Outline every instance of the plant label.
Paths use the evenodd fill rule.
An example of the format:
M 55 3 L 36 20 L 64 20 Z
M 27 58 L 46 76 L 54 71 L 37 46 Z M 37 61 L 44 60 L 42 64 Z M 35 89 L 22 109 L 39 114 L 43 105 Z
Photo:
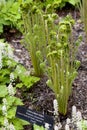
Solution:
M 26 121 L 31 122 L 29 123 L 34 124 L 45 127 L 48 127 L 48 130 L 53 130 L 53 128 L 54 122 L 53 117 L 43 114 L 40 113 L 33 110 L 28 109 L 22 106 L 17 106 L 16 114 L 16 118 L 17 117 Z

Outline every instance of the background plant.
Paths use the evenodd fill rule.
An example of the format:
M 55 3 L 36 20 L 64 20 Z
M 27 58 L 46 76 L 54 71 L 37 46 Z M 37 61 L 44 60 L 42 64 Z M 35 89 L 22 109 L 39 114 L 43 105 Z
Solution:
M 11 28 L 15 28 L 14 27 L 20 31 L 23 32 L 23 21 L 21 19 L 21 14 L 22 16 L 20 8 L 21 1 L 23 3 L 28 2 L 32 2 L 37 4 L 37 8 L 39 5 L 43 10 L 47 8 L 49 6 L 51 6 L 51 10 L 53 7 L 53 9 L 62 8 L 68 3 L 69 3 L 74 6 L 78 3 L 79 0 L 43 0 L 45 1 L 38 0 L 32 1 L 34 0 L 25 0 L 27 1 L 22 0 L 24 1 L 18 0 L 19 1 L 15 0 L 3 0 L 3 1 L 1 0 L 0 3 L 0 20 L 1 18 L 0 23 L 0 33 L 3 33 L 3 27 L 6 26 L 10 26 Z
M 23 30 L 22 26 L 23 24 L 21 19 L 20 4 L 18 1 L 12 0 L 7 0 L 9 1 L 3 0 L 5 1 L 0 1 L 0 34 L 3 33 L 3 27 L 6 26 L 10 26 L 11 28 L 14 27 L 20 31 L 22 32 Z
M 87 36 L 87 1 L 85 0 L 81 0 L 83 1 L 79 0 L 79 8 L 81 15 L 82 20 L 84 24 L 84 28 Z
M 67 3 L 75 7 L 76 5 L 79 1 L 80 0 L 35 0 L 35 1 L 40 3 L 43 9 L 46 8 L 47 8 L 48 5 L 51 5 L 55 7 L 55 9 L 59 9 L 57 8 L 61 9 L 67 5 Z

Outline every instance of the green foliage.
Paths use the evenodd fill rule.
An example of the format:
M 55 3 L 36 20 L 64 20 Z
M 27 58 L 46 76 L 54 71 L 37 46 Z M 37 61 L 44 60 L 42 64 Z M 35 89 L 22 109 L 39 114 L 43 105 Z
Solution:
M 13 53 L 12 49 L 8 43 L 3 43 L 3 41 L 0 41 L 0 91 L 1 89 L 0 94 L 0 127 L 4 126 L 4 122 L 5 118 L 8 119 L 9 125 L 11 122 L 14 126 L 16 130 L 22 130 L 24 129 L 23 126 L 29 124 L 26 122 L 16 118 L 15 116 L 17 105 L 23 105 L 22 100 L 14 96 L 16 93 L 16 87 L 18 84 L 22 84 L 21 87 L 25 87 L 29 89 L 33 84 L 39 80 L 39 78 L 32 76 L 30 76 L 25 68 L 20 64 L 13 60 L 14 57 L 12 51 Z M 3 115 L 2 109 L 4 105 L 3 100 L 4 98 L 7 102 L 6 107 L 7 111 L 6 109 L 7 114 L 5 115 Z M 13 95 L 9 94 L 9 91 L 11 91 L 11 87 L 10 90 L 8 89 L 9 85 L 10 85 L 14 86 L 12 92 L 13 90 L 12 94 Z M 14 77 L 12 79 L 11 75 L 11 73 Z
M 20 31 L 23 31 L 22 25 L 23 25 L 21 18 L 20 5 L 20 3 L 18 2 L 13 1 L 15 0 L 10 0 L 6 1 L 7 0 L 3 1 L 0 1 L 0 33 L 3 33 L 3 27 L 6 25 L 12 27 L 14 27 Z
M 13 96 L 9 96 L 7 87 L 4 85 L 0 85 L 0 89 L 2 89 L 2 91 L 0 93 L 0 129 L 3 125 L 4 127 L 4 122 L 5 118 L 7 118 L 9 123 L 12 123 L 14 126 L 16 130 L 23 130 L 24 128 L 23 127 L 24 125 L 28 125 L 28 123 L 19 119 L 18 120 L 15 116 L 17 105 L 23 105 L 22 101 L 18 98 Z M 3 115 L 2 110 L 3 105 L 4 105 L 2 101 L 4 99 L 6 99 L 7 103 L 7 115 L 5 116 Z
M 87 120 L 81 120 L 79 123 L 80 128 L 82 128 L 82 130 L 86 130 L 87 128 Z
M 39 78 L 38 78 L 34 76 L 30 76 L 25 68 L 20 64 L 19 64 L 13 60 L 12 59 L 4 58 L 3 61 L 3 67 L 0 71 L 0 84 L 9 84 L 10 82 L 9 77 L 11 73 L 13 74 L 16 82 L 16 87 L 22 88 L 20 87 L 25 87 L 29 89 L 35 82 L 39 81 Z M 10 64 L 11 65 L 8 64 L 9 62 Z
M 67 2 L 74 6 L 78 3 L 79 0 L 44 0 L 42 3 L 41 0 L 34 0 L 36 1 L 30 0 L 25 0 L 27 1 L 23 0 L 17 0 L 19 1 L 11 0 L 2 0 L 4 1 L 0 1 L 0 34 L 3 33 L 3 28 L 6 24 L 6 26 L 14 27 L 20 31 L 21 32 L 23 32 L 24 31 L 23 26 L 23 21 L 21 19 L 22 14 L 20 8 L 20 4 L 23 3 L 21 4 L 30 3 L 32 2 L 34 6 L 34 4 L 38 5 L 36 6 L 41 8 L 43 9 L 46 9 L 47 10 L 50 6 L 51 8 L 50 12 L 51 10 L 51 12 L 56 9 L 59 8 L 61 8 L 65 6 Z
M 41 126 L 33 125 L 34 130 L 44 130 L 46 129 Z
M 68 2 L 74 6 L 78 4 L 76 3 L 79 3 L 79 0 L 69 0 Z
M 45 7 L 45 9 L 49 6 L 51 6 L 51 9 L 56 9 L 60 8 L 60 9 L 66 6 L 67 3 L 71 4 L 72 6 L 76 6 L 76 4 L 80 1 L 78 0 L 43 0 L 41 3 L 41 0 L 35 0 L 35 1 L 40 3 L 41 7 L 44 9 Z
M 2 91 L 0 93 L 0 98 L 2 98 L 8 94 L 7 89 L 5 85 L 1 85 L 0 88 Z
M 76 6 L 76 4 L 80 1 L 78 0 L 62 0 L 62 1 L 61 5 L 62 3 L 64 7 L 66 4 L 67 3 L 72 4 L 70 5 Z
M 22 12 L 23 17 L 22 15 L 24 23 L 25 34 L 24 32 L 25 41 L 24 44 L 27 49 L 29 50 L 31 57 L 32 62 L 34 69 L 35 73 L 33 74 L 37 76 L 42 76 L 44 73 L 45 62 L 44 60 L 46 51 L 42 48 L 46 47 L 45 36 L 45 32 L 44 27 L 45 29 L 44 23 L 43 14 L 42 16 L 41 10 L 37 9 L 39 8 L 31 2 L 29 3 L 22 4 L 21 8 L 23 13 Z
M 30 76 L 26 70 L 23 66 L 19 64 L 15 69 L 13 73 L 15 78 L 20 80 L 18 81 L 17 82 L 16 87 L 20 88 L 25 87 L 27 88 L 25 89 L 29 89 L 32 85 L 33 87 L 33 83 L 34 85 L 37 81 L 41 80 L 39 78 L 34 76 Z
M 28 48 L 31 55 L 31 58 L 32 62 L 35 72 L 36 75 L 40 76 L 44 74 L 47 74 L 49 80 L 47 81 L 48 87 L 49 85 L 54 92 L 58 102 L 59 110 L 59 112 L 65 115 L 67 111 L 67 105 L 69 97 L 71 93 L 72 88 L 72 84 L 74 80 L 78 73 L 77 72 L 78 67 L 80 66 L 80 62 L 76 60 L 76 55 L 80 41 L 80 38 L 76 41 L 73 40 L 72 31 L 72 27 L 74 23 L 74 20 L 69 16 L 68 16 L 61 20 L 58 20 L 58 15 L 49 10 L 52 9 L 50 5 L 46 8 L 45 12 L 37 8 L 38 7 L 34 4 L 33 6 L 32 2 L 29 3 L 23 4 L 21 7 L 23 13 L 23 17 L 25 28 L 25 32 L 24 37 L 25 35 L 25 40 L 24 45 Z M 58 21 L 58 25 L 54 23 L 57 19 Z M 29 6 L 29 10 L 28 8 Z
M 85 0 L 81 0 L 83 1 L 79 0 L 79 4 L 77 5 L 79 5 L 79 9 L 81 14 L 82 20 L 84 24 L 84 29 L 86 33 L 86 41 L 87 39 L 87 11 L 86 13 L 87 9 L 87 1 Z
M 29 89 L 35 82 L 39 81 L 39 78 L 33 76 L 29 76 L 31 75 L 27 73 L 29 73 L 24 66 L 20 64 L 13 60 L 13 56 L 12 58 L 7 57 L 7 53 L 6 56 L 4 53 L 2 56 L 2 67 L 0 71 L 0 84 L 5 85 L 5 84 L 9 84 L 10 82 L 9 77 L 11 73 L 14 75 L 14 78 L 16 82 L 16 86 L 19 87 L 20 85 L 18 84 L 21 84 L 21 87 L 25 87 Z M 9 52 L 9 49 L 13 49 L 8 47 L 11 46 L 7 43 L 3 43 L 4 47 L 4 50 L 7 51 L 8 50 Z
M 48 48 L 48 52 L 47 57 L 49 62 L 48 71 L 47 69 L 48 73 L 49 80 L 47 82 L 48 86 L 50 86 L 54 92 L 58 103 L 59 112 L 65 115 L 67 111 L 67 105 L 70 94 L 71 94 L 72 84 L 74 80 L 77 75 L 77 70 L 80 64 L 80 62 L 76 60 L 76 53 L 78 49 L 78 45 L 80 45 L 76 43 L 80 42 L 80 38 L 77 42 L 73 41 L 72 30 L 72 26 L 74 21 L 68 15 L 66 18 L 60 21 L 59 20 L 59 24 L 56 29 L 56 25 L 52 23 L 51 27 L 50 25 L 50 30 L 48 27 L 48 34 L 47 36 L 49 40 L 47 48 Z

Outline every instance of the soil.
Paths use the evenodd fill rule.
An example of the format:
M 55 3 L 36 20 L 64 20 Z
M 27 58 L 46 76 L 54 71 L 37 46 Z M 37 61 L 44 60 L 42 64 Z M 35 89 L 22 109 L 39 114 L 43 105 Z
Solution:
M 78 70 L 78 75 L 74 82 L 73 81 L 72 89 L 72 93 L 69 99 L 68 106 L 68 111 L 66 116 L 58 115 L 60 116 L 60 120 L 64 125 L 66 117 L 71 117 L 71 110 L 73 105 L 75 105 L 76 106 L 78 110 L 80 110 L 84 119 L 87 119 L 87 44 L 85 38 L 85 34 L 83 30 L 83 25 L 80 21 L 79 16 L 79 12 L 75 10 L 74 11 L 70 10 L 66 11 L 66 12 L 63 10 L 58 13 L 60 17 L 63 16 L 61 17 L 65 16 L 69 11 L 74 18 L 76 20 L 73 31 L 75 39 L 80 35 L 83 37 L 81 44 L 78 51 L 77 58 L 77 59 L 81 61 L 81 65 Z M 31 108 L 29 109 L 34 109 L 37 111 L 47 114 L 51 116 L 53 116 L 53 99 L 55 99 L 55 96 L 52 90 L 46 85 L 46 81 L 47 79 L 46 77 L 42 77 L 40 81 L 30 88 L 27 92 L 25 90 L 25 94 L 24 96 L 20 90 L 19 89 L 17 94 L 22 96 L 19 97 L 21 97 L 26 107 Z M 20 42 L 23 37 L 18 33 L 10 32 L 9 30 L 9 33 L 4 32 L 4 34 L 6 37 L 6 38 L 14 49 L 14 51 L 15 59 L 22 64 L 29 70 L 32 66 L 29 54 L 28 52 L 22 44 L 20 44 Z M 24 130 L 32 130 L 32 125 L 31 125 L 24 127 Z

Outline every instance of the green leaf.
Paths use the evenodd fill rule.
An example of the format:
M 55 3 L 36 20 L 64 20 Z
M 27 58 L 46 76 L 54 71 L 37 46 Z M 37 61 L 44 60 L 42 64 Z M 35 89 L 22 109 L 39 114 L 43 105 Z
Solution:
M 0 113 L 2 113 L 2 104 L 0 104 Z
M 74 6 L 80 1 L 78 0 L 69 0 L 70 1 L 68 2 Z
M 20 6 L 19 2 L 18 2 L 11 0 L 12 1 L 8 0 L 10 1 L 5 1 L 5 4 L 2 4 L 2 8 L 0 8 L 0 23 L 2 24 L 0 24 L 3 28 L 3 25 L 10 25 L 15 27 L 20 30 L 23 30 L 21 29 L 21 25 L 24 25 L 22 24 L 21 23 L 22 19 L 21 21 L 21 15 Z M 1 30 L 0 33 L 1 33 L 4 31 L 0 29 Z
M 23 105 L 23 102 L 21 101 L 22 100 L 16 97 L 15 98 L 14 106 L 15 104 L 16 106 L 19 105 Z
M 29 125 L 30 123 L 24 120 L 19 119 L 21 120 L 20 121 L 24 127 L 24 125 Z
M 33 125 L 34 126 L 34 130 L 44 130 L 44 127 L 43 126 Z
M 23 87 L 23 83 L 19 83 L 15 86 L 18 88 L 22 88 Z
M 1 23 L 0 28 L 0 33 L 3 33 L 3 25 Z
M 9 77 L 10 73 L 10 72 L 9 68 L 4 69 L 6 68 L 0 70 L 0 82 L 3 84 L 9 83 L 10 81 Z
M 6 68 L 8 65 L 8 69 L 11 71 L 14 70 L 15 67 L 18 63 L 13 59 L 11 59 L 7 57 L 6 56 L 3 60 L 3 63 Z
M 19 63 L 16 67 L 16 68 L 14 72 L 15 77 L 19 76 L 20 77 L 24 74 L 26 74 L 27 70 L 26 71 L 25 67 L 20 64 Z
M 80 67 L 81 63 L 80 61 L 76 60 L 75 61 L 75 68 L 78 69 Z
M 8 93 L 7 89 L 5 85 L 0 85 L 0 91 L 1 89 L 0 94 L 0 99 L 1 97 L 4 98 Z
M 9 109 L 7 113 L 7 118 L 10 119 L 14 118 L 15 116 L 16 111 L 16 107 L 12 106 L 13 107 Z
M 29 88 L 35 83 L 40 80 L 40 78 L 32 76 L 28 76 L 22 75 L 24 76 L 20 77 L 20 79 L 27 88 Z
M 0 124 L 3 125 L 4 120 L 4 116 L 1 116 L 0 114 Z
M 53 85 L 51 80 L 49 80 L 51 79 L 47 80 L 46 84 L 52 89 Z
M 11 96 L 7 95 L 9 96 L 6 96 L 6 99 L 8 103 L 8 108 L 12 107 L 16 99 L 16 97 Z
M 30 124 L 29 123 L 25 121 L 23 121 L 20 119 L 14 118 L 16 119 L 12 120 L 13 123 L 16 129 L 17 130 L 24 130 L 23 126 L 26 125 Z

